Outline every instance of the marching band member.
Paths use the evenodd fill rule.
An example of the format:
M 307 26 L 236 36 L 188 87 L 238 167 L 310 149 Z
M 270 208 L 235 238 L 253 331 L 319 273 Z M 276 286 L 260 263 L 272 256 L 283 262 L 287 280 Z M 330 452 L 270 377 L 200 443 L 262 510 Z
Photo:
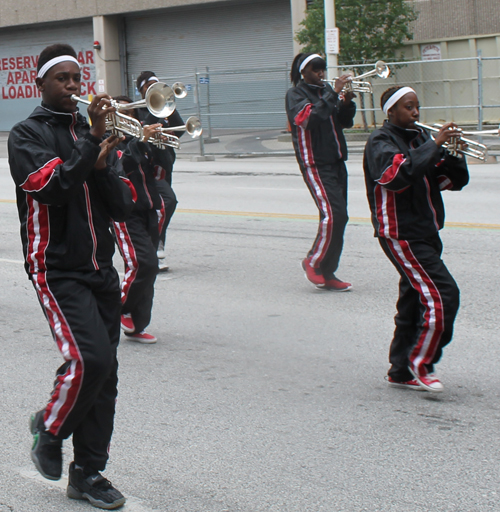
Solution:
M 395 320 L 396 327 L 389 354 L 390 366 L 387 380 L 391 386 L 442 392 L 444 386 L 434 372 L 434 366 L 441 358 L 443 347 L 451 341 L 454 321 L 459 307 L 459 288 L 441 258 L 442 244 L 439 233 L 444 224 L 444 207 L 441 195 L 442 190 L 460 190 L 468 183 L 469 175 L 465 158 L 452 157 L 442 146 L 460 133 L 454 123 L 446 123 L 433 140 L 427 132 L 414 125 L 419 119 L 419 103 L 415 91 L 409 87 L 391 87 L 381 96 L 381 108 L 388 118 L 380 129 L 373 131 L 367 143 L 364 155 L 365 180 L 375 234 L 384 252 L 400 274 L 399 295 Z
M 311 249 L 302 264 L 307 279 L 319 288 L 337 291 L 348 291 L 352 284 L 340 280 L 335 276 L 342 252 L 345 227 L 348 221 L 347 202 L 347 170 L 345 164 L 347 157 L 347 147 L 342 129 L 352 127 L 356 108 L 352 100 L 356 96 L 351 92 L 341 95 L 341 91 L 350 78 L 349 74 L 336 79 L 334 88 L 324 82 L 326 63 L 322 57 L 316 54 L 298 54 L 293 61 L 291 72 L 291 80 L 294 85 L 286 94 L 286 109 L 291 131 L 296 157 L 305 182 L 319 210 L 320 220 L 317 236 Z
M 177 203 L 177 199 L 172 188 L 172 176 L 173 166 L 176 158 L 175 151 L 171 146 L 164 149 L 153 147 L 151 149 L 155 159 L 157 187 L 163 199 L 164 207 L 162 225 L 158 250 L 158 263 L 159 271 L 168 271 L 169 268 L 165 261 L 165 252 L 166 232 L 171 219 L 175 211 Z M 171 126 L 182 126 L 184 122 L 177 110 L 165 119 L 161 119 L 157 118 L 146 109 L 138 109 L 139 119 L 145 125 L 149 125 L 161 123 L 164 128 Z M 144 99 L 147 89 L 153 84 L 159 80 L 152 71 L 144 71 L 138 77 L 136 83 L 137 89 Z M 177 137 L 181 137 L 184 133 L 184 131 L 174 133 Z
M 150 324 L 154 293 L 154 286 L 158 270 L 157 251 L 161 225 L 158 218 L 157 212 L 162 210 L 162 199 L 158 190 L 151 147 L 147 141 L 154 136 L 161 123 L 143 126 L 144 135 L 143 140 L 128 135 L 118 148 L 123 170 L 134 186 L 137 196 L 135 208 L 126 221 L 112 223 L 116 241 L 125 264 L 124 278 L 121 284 L 122 307 L 121 326 L 127 338 L 132 341 L 149 344 L 157 342 L 157 338 L 144 330 Z M 125 96 L 118 96 L 113 99 L 121 104 L 132 103 L 131 99 Z M 135 110 L 127 110 L 127 116 L 136 117 Z
M 56 44 L 44 49 L 39 56 L 36 84 L 42 96 L 42 104 L 25 120 L 13 127 L 8 140 L 10 170 L 15 183 L 26 272 L 33 284 L 56 343 L 65 361 L 56 374 L 56 379 L 48 405 L 31 417 L 31 430 L 34 440 L 31 455 L 37 469 L 46 478 L 57 481 L 62 476 L 62 441 L 73 435 L 74 461 L 70 464 L 67 496 L 74 499 L 87 499 L 96 507 L 110 509 L 121 507 L 126 499 L 99 473 L 105 469 L 114 420 L 117 391 L 117 350 L 120 332 L 120 294 L 118 274 L 112 265 L 114 243 L 109 228 L 110 217 L 117 221 L 124 221 L 133 208 L 133 186 L 120 178 L 108 161 L 120 139 L 114 135 L 102 141 L 106 129 L 105 116 L 115 111 L 106 94 L 96 95 L 88 108 L 92 128 L 79 113 L 72 95 L 81 95 L 81 70 L 74 50 L 70 45 Z

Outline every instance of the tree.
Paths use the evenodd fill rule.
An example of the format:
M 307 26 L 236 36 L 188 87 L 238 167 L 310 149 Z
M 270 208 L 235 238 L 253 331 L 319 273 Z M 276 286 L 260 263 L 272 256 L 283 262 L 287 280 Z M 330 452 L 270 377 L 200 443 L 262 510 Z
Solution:
M 374 63 L 379 60 L 389 61 L 403 59 L 397 52 L 403 48 L 405 41 L 414 38 L 411 29 L 411 23 L 418 17 L 408 0 L 335 0 L 336 21 L 340 34 L 340 53 L 337 58 L 340 66 L 359 64 Z M 313 0 L 309 5 L 305 18 L 301 23 L 304 28 L 297 32 L 295 38 L 303 47 L 303 51 L 324 54 L 325 48 L 325 31 L 324 0 Z M 368 128 L 364 106 L 364 95 L 360 94 L 363 124 L 366 132 Z M 370 99 L 372 109 L 374 101 L 372 93 Z M 373 114 L 373 123 L 375 126 L 375 118 Z
M 416 20 L 417 15 L 408 1 L 404 0 L 336 0 L 336 22 L 340 32 L 340 53 L 337 59 L 340 65 L 372 63 L 378 60 L 393 60 L 399 57 L 398 52 L 404 45 L 404 41 L 412 39 L 411 23 Z M 304 51 L 324 54 L 324 0 L 314 0 L 309 6 L 305 19 L 300 23 L 304 28 L 297 32 L 295 39 L 304 46 Z

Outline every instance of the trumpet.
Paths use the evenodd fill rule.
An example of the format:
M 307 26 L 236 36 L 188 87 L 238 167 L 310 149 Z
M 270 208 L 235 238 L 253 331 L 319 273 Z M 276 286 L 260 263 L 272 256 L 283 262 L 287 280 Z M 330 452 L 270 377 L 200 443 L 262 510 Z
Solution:
M 194 116 L 190 116 L 186 121 L 184 125 L 171 127 L 167 127 L 161 128 L 161 132 L 164 133 L 172 132 L 185 131 L 191 138 L 195 138 L 199 137 L 202 133 L 202 128 L 201 123 L 198 117 Z
M 373 91 L 371 82 L 360 80 L 375 75 L 386 80 L 390 74 L 390 69 L 385 62 L 380 60 L 375 63 L 374 69 L 358 76 L 352 77 L 342 90 L 343 93 L 351 92 L 368 93 L 372 93 Z M 322 80 L 331 84 L 334 84 L 338 77 L 332 80 Z
M 465 155 L 467 155 L 485 162 L 487 155 L 487 147 L 484 145 L 472 140 L 465 138 L 461 135 L 458 137 L 454 137 L 442 146 L 453 156 L 458 157 Z M 435 123 L 434 127 L 419 122 L 415 122 L 416 126 L 423 128 L 431 132 L 439 132 L 443 125 Z M 463 149 L 462 144 L 468 145 Z
M 487 130 L 473 131 L 463 131 L 463 133 L 467 135 L 478 136 L 500 136 L 500 125 L 498 129 Z
M 170 132 L 174 132 L 185 131 L 192 138 L 198 138 L 202 133 L 202 128 L 200 120 L 195 116 L 190 116 L 182 126 L 167 127 L 159 128 L 154 137 L 149 139 L 149 141 L 161 148 L 164 149 L 163 145 L 176 148 L 176 149 L 180 148 L 180 143 L 179 138 Z
M 171 87 L 174 93 L 175 97 L 181 99 L 186 97 L 187 95 L 187 89 L 183 83 L 179 82 L 175 82 Z
M 187 95 L 187 91 L 184 85 L 179 82 L 174 84 L 175 90 L 162 82 L 155 82 L 146 91 L 144 99 L 134 102 L 126 104 L 111 104 L 119 110 L 127 110 L 146 107 L 150 113 L 159 118 L 165 118 L 169 116 L 174 112 L 176 107 L 175 102 L 176 97 L 182 98 Z
M 129 135 L 143 140 L 144 135 L 141 123 L 134 118 L 121 113 L 121 111 L 146 107 L 150 113 L 157 117 L 162 118 L 168 117 L 174 112 L 176 107 L 174 98 L 184 98 L 187 94 L 187 89 L 180 81 L 173 84 L 172 88 L 161 82 L 156 82 L 147 89 L 144 99 L 134 102 L 125 104 L 110 100 L 112 106 L 116 108 L 116 112 L 106 116 L 106 127 L 108 131 L 115 135 Z M 177 136 L 169 136 L 163 141 L 152 139 L 148 141 L 162 148 L 166 145 L 176 148 L 180 147 Z M 76 102 L 80 102 L 90 106 L 91 102 L 73 94 L 70 98 Z M 174 137 L 177 139 L 177 145 L 174 139 L 168 140 Z
M 136 119 L 116 111 L 116 112 L 106 115 L 106 130 L 114 135 L 120 136 L 123 135 L 129 135 L 141 139 L 143 138 L 143 129 L 141 123 Z M 80 102 L 90 106 L 92 102 L 72 94 L 71 99 L 76 102 Z M 123 105 L 111 100 L 111 104 L 116 107 Z
M 160 149 L 165 149 L 169 147 L 176 149 L 180 149 L 180 141 L 178 137 L 172 134 L 169 134 L 157 131 L 154 136 L 149 138 L 147 142 L 151 143 Z

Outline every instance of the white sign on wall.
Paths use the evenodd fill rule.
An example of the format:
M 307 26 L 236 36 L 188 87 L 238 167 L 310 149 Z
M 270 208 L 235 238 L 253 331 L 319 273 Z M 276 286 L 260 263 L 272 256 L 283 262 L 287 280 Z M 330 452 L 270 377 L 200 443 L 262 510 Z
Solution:
M 325 30 L 326 48 L 327 54 L 339 54 L 339 28 L 331 28 Z
M 8 49 L 2 48 L 0 55 L 0 74 L 1 100 L 10 100 L 40 98 L 41 94 L 36 87 L 35 81 L 37 74 L 36 70 L 38 61 L 38 54 L 44 47 L 37 48 L 32 49 L 22 48 L 18 50 L 14 48 Z M 82 90 L 81 95 L 84 96 L 91 94 L 96 94 L 95 87 L 95 74 L 94 51 L 82 48 L 76 48 L 77 56 L 78 60 L 81 65 L 82 85 Z
M 440 43 L 435 43 L 433 44 L 421 45 L 421 56 L 422 60 L 441 60 L 441 48 Z

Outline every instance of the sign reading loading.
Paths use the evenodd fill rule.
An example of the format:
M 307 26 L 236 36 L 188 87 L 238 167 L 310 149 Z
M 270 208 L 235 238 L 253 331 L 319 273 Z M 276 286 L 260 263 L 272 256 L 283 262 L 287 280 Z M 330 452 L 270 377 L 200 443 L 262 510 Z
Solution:
M 24 55 L 0 58 L 0 71 L 1 99 L 6 100 L 35 98 L 39 98 L 41 95 L 36 86 L 35 81 L 37 74 L 36 68 L 38 61 L 38 55 Z M 94 52 L 91 50 L 83 50 L 78 52 L 77 59 L 81 65 L 82 85 L 81 96 L 96 95 Z

